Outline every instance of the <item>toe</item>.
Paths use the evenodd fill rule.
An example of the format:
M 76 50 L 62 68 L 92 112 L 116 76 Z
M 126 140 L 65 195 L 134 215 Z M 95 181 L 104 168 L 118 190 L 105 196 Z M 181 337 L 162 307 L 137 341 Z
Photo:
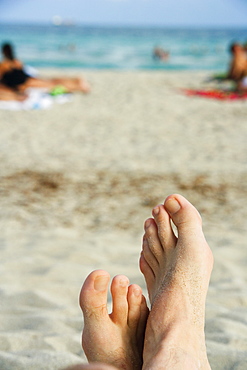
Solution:
M 114 278 L 111 285 L 112 303 L 112 311 L 111 315 L 110 315 L 113 322 L 124 325 L 127 323 L 128 313 L 128 304 L 127 297 L 129 281 L 127 277 L 123 275 L 118 275 L 114 277 Z
M 139 266 L 141 271 L 144 275 L 146 282 L 153 282 L 155 278 L 154 272 L 153 271 L 150 266 L 147 262 L 143 254 L 143 252 L 142 251 L 140 257 L 139 262 Z
M 136 329 L 141 315 L 141 310 L 142 294 L 142 290 L 138 285 L 134 284 L 133 284 L 129 286 L 127 295 L 129 311 L 128 314 L 128 324 L 130 328 Z
M 154 219 L 150 218 L 145 223 L 145 230 L 143 246 L 144 257 L 145 257 L 148 263 L 152 264 L 152 260 L 156 260 L 158 264 L 159 260 L 163 258 L 163 252 L 164 252 L 160 239 L 159 240 L 158 228 Z M 145 253 L 147 252 L 150 254 L 152 254 L 151 258 Z M 145 248 L 145 242 L 148 246 L 148 248 Z
M 85 317 L 90 316 L 94 313 L 99 314 L 103 311 L 107 312 L 107 296 L 108 286 L 110 279 L 108 272 L 101 270 L 96 270 L 89 274 L 84 283 L 81 290 L 79 299 L 81 308 Z
M 175 247 L 177 239 L 172 229 L 170 217 L 163 205 L 159 205 L 154 208 L 152 213 L 156 223 L 158 229 L 158 233 L 159 239 L 163 248 L 164 249 L 171 248 Z
M 151 269 L 154 271 L 158 269 L 159 265 L 158 261 L 152 251 L 150 247 L 150 245 L 149 240 L 144 237 L 143 242 L 142 250 L 142 254 L 145 260 Z
M 165 201 L 164 206 L 167 211 L 170 215 L 174 223 L 178 229 L 178 233 L 192 231 L 197 231 L 202 230 L 202 224 L 201 217 L 199 213 L 193 205 L 183 197 L 177 194 L 175 194 L 168 197 Z
M 141 305 L 140 310 L 141 310 L 139 323 L 138 324 L 138 333 L 137 333 L 139 338 L 143 338 L 144 339 L 146 324 L 149 313 L 149 310 L 147 306 L 146 298 L 142 295 Z

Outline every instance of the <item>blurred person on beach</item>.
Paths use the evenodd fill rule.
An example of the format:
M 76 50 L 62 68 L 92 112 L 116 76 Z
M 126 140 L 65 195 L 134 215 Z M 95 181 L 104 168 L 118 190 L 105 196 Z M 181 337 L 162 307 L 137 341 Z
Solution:
M 244 46 L 239 43 L 233 43 L 230 47 L 230 51 L 232 55 L 232 58 L 230 64 L 229 70 L 227 76 L 227 78 L 235 82 L 236 84 L 237 90 L 241 91 L 242 90 L 247 90 L 247 58 L 246 51 L 244 47 Z
M 153 57 L 155 60 L 166 61 L 168 60 L 170 55 L 169 52 L 160 47 L 155 47 L 153 51 Z
M 247 55 L 247 40 L 243 45 L 244 50 L 246 53 Z
M 23 101 L 26 99 L 26 95 L 25 94 L 14 91 L 6 86 L 0 83 L 0 100 L 9 101 L 15 100 L 16 101 Z
M 25 95 L 21 92 L 16 89 L 13 89 L 12 87 L 5 83 L 4 78 L 5 73 L 7 72 L 7 68 L 6 64 L 5 59 L 7 60 L 9 54 L 9 58 L 13 57 L 12 47 L 8 44 L 3 44 L 2 47 L 2 54 L 6 53 L 6 57 L 4 57 L 4 59 L 0 64 L 0 100 L 6 100 L 6 101 L 10 100 L 14 100 L 21 101 L 25 100 Z M 19 76 L 19 78 L 24 78 L 24 71 L 23 73 L 23 77 Z M 22 74 L 22 73 L 23 72 L 19 73 Z
M 89 86 L 85 80 L 78 78 L 67 77 L 61 78 L 52 78 L 48 79 L 34 77 L 30 75 L 26 72 L 22 63 L 20 60 L 16 59 L 14 51 L 12 45 L 9 43 L 4 43 L 2 46 L 2 53 L 3 59 L 0 65 L 0 98 L 6 91 L 6 95 L 12 92 L 12 95 L 14 92 L 16 97 L 20 96 L 18 94 L 24 93 L 26 89 L 31 88 L 42 88 L 47 89 L 51 91 L 59 86 L 63 88 L 64 92 L 77 92 L 75 91 L 86 93 L 90 90 Z
M 213 265 L 213 256 L 203 234 L 200 214 L 192 204 L 181 195 L 175 194 L 166 198 L 165 203 L 155 207 L 152 212 L 153 218 L 147 219 L 144 225 L 144 233 L 139 265 L 146 282 L 151 307 L 150 312 L 147 307 L 146 300 L 142 294 L 141 287 L 135 284 L 130 285 L 127 277 L 123 275 L 115 276 L 111 284 L 112 306 L 112 313 L 108 315 L 107 304 L 107 296 L 110 277 L 106 271 L 98 270 L 91 272 L 83 284 L 80 295 L 80 304 L 84 317 L 84 327 L 82 335 L 82 346 L 89 362 L 89 365 L 78 365 L 66 369 L 71 370 L 126 369 L 130 370 L 139 369 L 170 369 L 174 370 L 199 369 L 209 370 L 210 366 L 207 358 L 204 329 L 205 311 L 205 302 L 211 273 Z M 172 223 L 176 226 L 177 232 L 173 231 Z

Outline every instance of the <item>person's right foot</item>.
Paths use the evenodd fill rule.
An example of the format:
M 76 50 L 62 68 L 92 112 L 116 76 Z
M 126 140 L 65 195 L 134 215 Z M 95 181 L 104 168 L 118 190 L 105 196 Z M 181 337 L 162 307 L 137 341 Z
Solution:
M 145 233 L 143 239 L 143 247 L 140 259 L 140 268 L 145 278 L 151 304 L 151 311 L 147 322 L 143 358 L 143 370 L 155 369 L 178 370 L 193 369 L 210 369 L 206 353 L 204 329 L 205 301 L 213 263 L 212 253 L 205 239 L 202 229 L 201 217 L 196 209 L 183 197 L 179 195 L 173 195 L 168 197 L 163 205 L 156 206 L 153 210 L 153 219 L 148 219 L 145 223 Z M 177 227 L 178 237 L 174 234 L 171 224 L 171 219 Z

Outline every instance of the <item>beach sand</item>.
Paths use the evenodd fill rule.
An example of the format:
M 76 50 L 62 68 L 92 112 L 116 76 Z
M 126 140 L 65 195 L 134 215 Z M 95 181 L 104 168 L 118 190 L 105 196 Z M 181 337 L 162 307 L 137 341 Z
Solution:
M 179 88 L 210 86 L 206 81 L 210 74 L 203 72 L 167 72 L 67 71 L 69 75 L 81 74 L 86 77 L 92 86 L 92 92 L 88 95 L 75 94 L 70 102 L 62 105 L 54 105 L 48 110 L 18 111 L 0 111 L 0 139 L 1 193 L 0 202 L 1 224 L 0 247 L 1 251 L 0 316 L 0 368 L 4 370 L 58 369 L 81 362 L 86 362 L 80 343 L 81 332 L 83 324 L 78 302 L 80 288 L 87 274 L 98 268 L 108 270 L 111 275 L 126 274 L 132 283 L 140 284 L 147 295 L 143 278 L 139 270 L 138 264 L 144 220 L 150 216 L 152 207 L 164 201 L 167 195 L 178 192 L 188 198 L 200 211 L 204 222 L 204 232 L 216 258 L 206 306 L 206 334 L 208 354 L 212 368 L 219 370 L 245 370 L 247 366 L 247 224 L 247 155 L 246 148 L 247 126 L 247 101 L 225 102 L 183 95 Z M 42 72 L 47 75 L 62 75 L 58 69 Z

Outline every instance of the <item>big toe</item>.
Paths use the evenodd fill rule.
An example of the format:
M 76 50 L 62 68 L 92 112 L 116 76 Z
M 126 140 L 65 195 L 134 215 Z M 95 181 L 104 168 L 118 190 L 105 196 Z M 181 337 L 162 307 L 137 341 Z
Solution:
M 185 232 L 187 233 L 192 231 L 197 233 L 202 231 L 202 222 L 201 217 L 199 213 L 195 207 L 186 199 L 182 196 L 178 194 L 168 196 L 165 201 L 164 206 L 178 230 L 178 234 Z
M 89 274 L 84 283 L 81 290 L 79 299 L 81 308 L 83 312 L 84 316 L 91 316 L 92 313 L 97 313 L 97 311 L 102 312 L 103 307 L 107 312 L 107 299 L 108 287 L 110 279 L 109 273 L 103 270 L 95 270 Z

